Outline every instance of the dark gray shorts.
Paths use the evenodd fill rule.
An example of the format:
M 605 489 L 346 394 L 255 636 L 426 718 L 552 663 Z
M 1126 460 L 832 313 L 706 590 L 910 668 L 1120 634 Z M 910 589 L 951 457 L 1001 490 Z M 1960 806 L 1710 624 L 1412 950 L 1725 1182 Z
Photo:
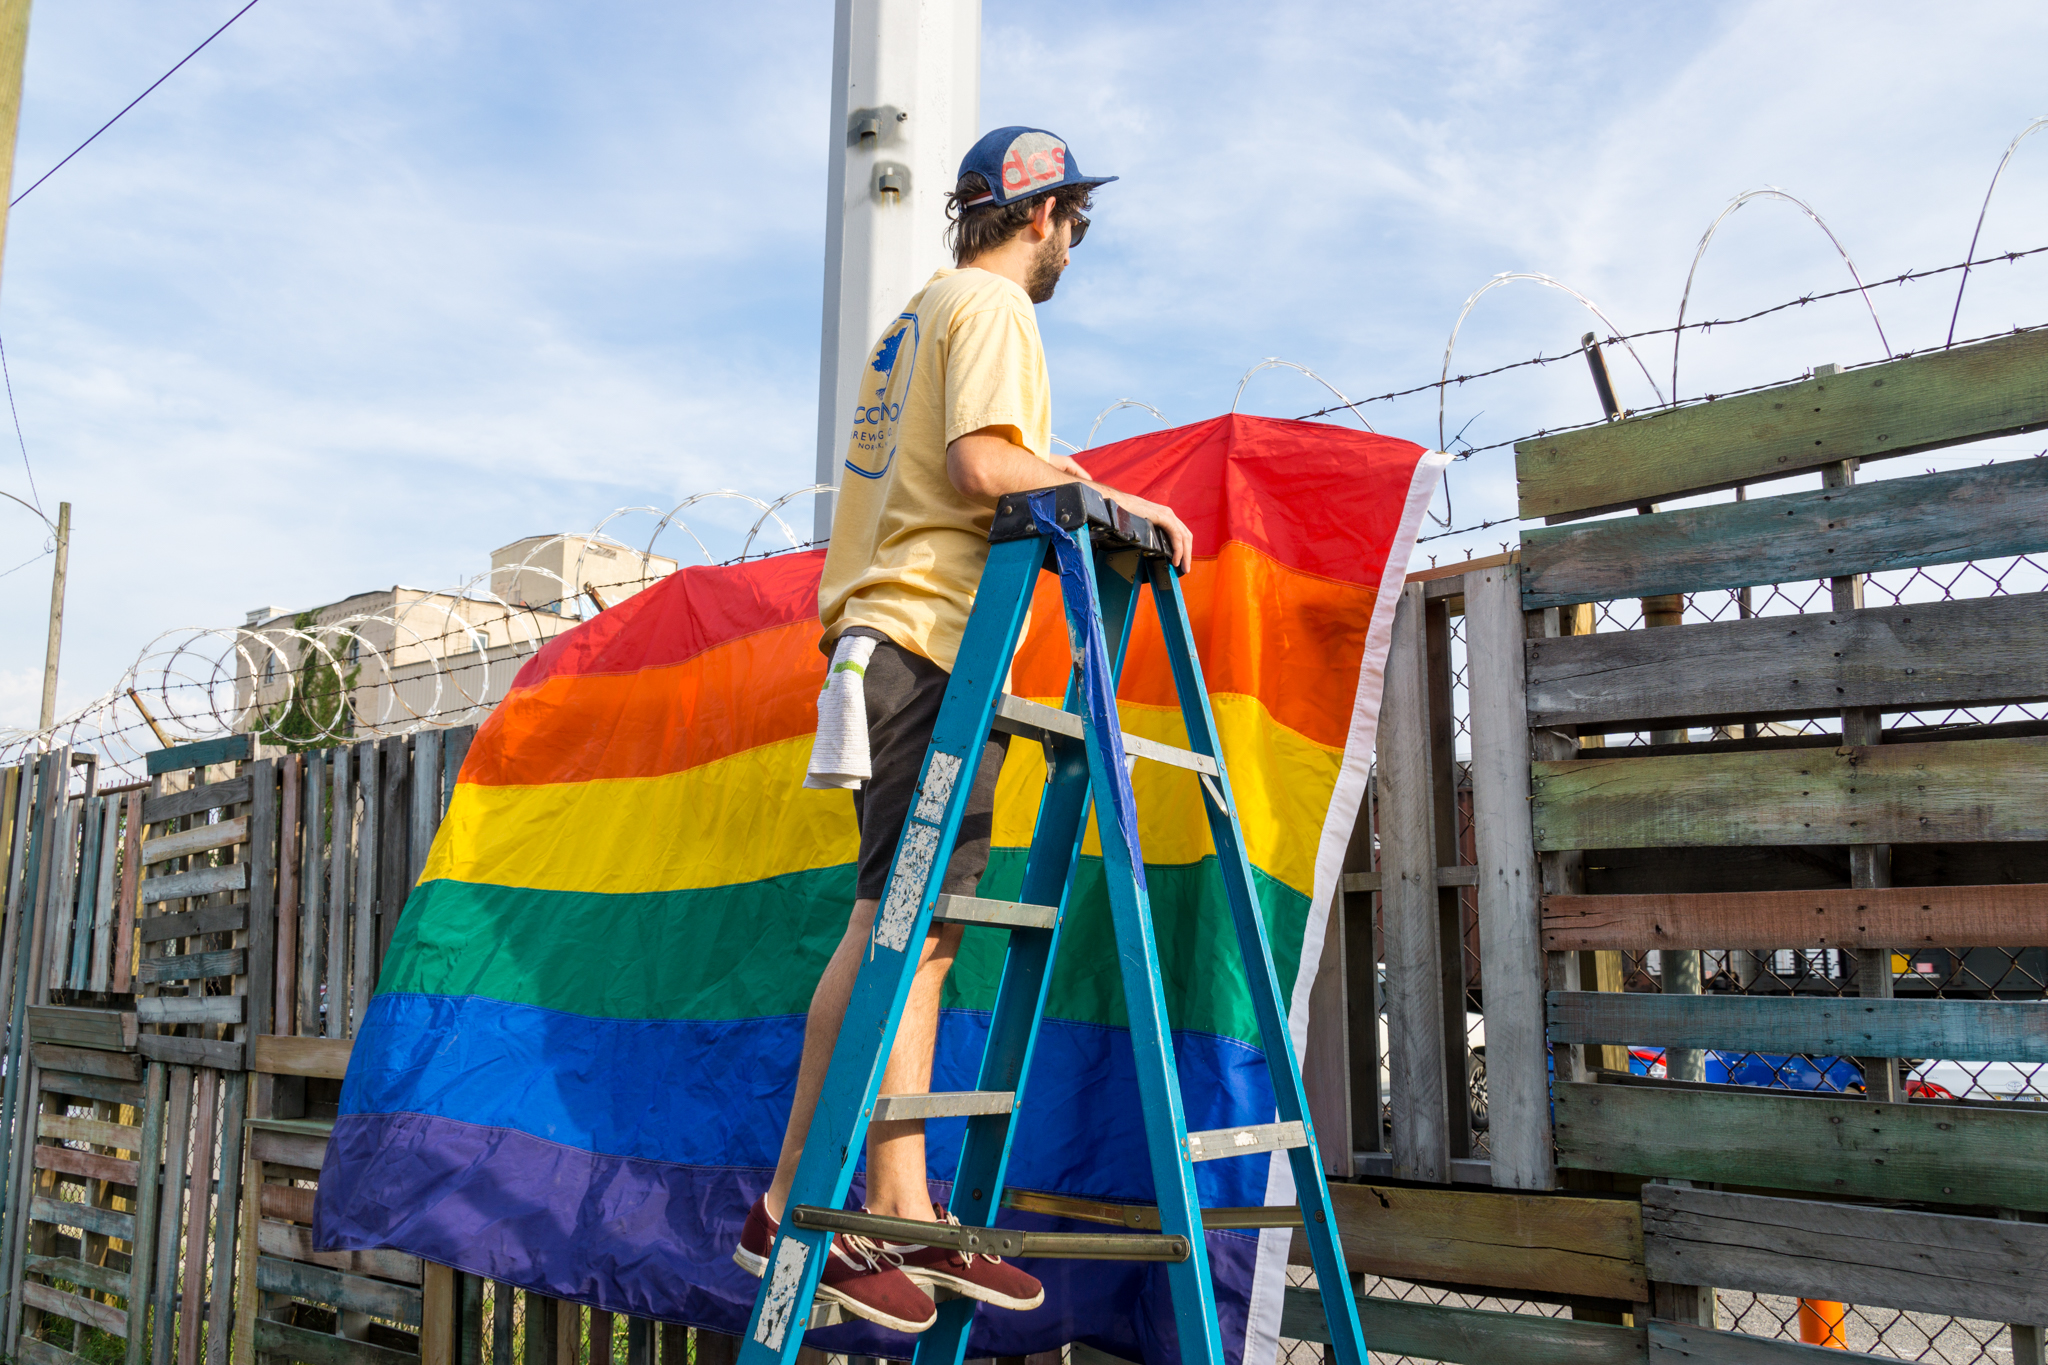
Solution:
M 908 815 L 950 675 L 935 663 L 865 629 L 856 627 L 860 634 L 875 636 L 879 642 L 862 678 L 873 776 L 864 788 L 853 791 L 860 841 L 857 897 L 880 899 Z M 941 889 L 946 894 L 973 895 L 989 860 L 995 791 L 1009 736 L 992 732 L 983 752 Z

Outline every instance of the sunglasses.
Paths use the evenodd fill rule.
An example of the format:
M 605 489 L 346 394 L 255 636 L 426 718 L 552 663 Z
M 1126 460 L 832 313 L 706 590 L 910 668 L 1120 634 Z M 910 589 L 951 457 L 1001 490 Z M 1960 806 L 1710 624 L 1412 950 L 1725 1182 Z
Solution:
M 1081 244 L 1090 225 L 1090 221 L 1086 216 L 1077 213 L 1069 221 L 1071 225 L 1071 232 L 1068 245 L 1070 249 Z

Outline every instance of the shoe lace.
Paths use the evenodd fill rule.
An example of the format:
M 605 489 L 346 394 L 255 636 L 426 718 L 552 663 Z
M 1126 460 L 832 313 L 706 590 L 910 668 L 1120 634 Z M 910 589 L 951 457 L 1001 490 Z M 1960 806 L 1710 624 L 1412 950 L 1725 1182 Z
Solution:
M 870 1271 L 884 1269 L 884 1262 L 900 1269 L 904 1260 L 903 1256 L 889 1249 L 885 1244 L 866 1236 L 849 1233 L 839 1233 L 835 1240 L 837 1247 L 851 1260 L 857 1261 Z

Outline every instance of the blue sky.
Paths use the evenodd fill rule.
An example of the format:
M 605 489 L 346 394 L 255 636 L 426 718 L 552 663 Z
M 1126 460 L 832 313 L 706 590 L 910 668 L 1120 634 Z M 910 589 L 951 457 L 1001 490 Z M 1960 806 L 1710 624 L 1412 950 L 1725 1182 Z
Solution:
M 391 582 L 444 586 L 481 571 L 491 546 L 725 485 L 770 498 L 811 479 L 831 22 L 824 0 L 744 6 L 267 0 L 12 213 L 0 316 L 23 431 L 43 503 L 69 498 L 77 520 L 61 699 L 66 710 L 103 691 L 161 630 L 234 623 L 256 604 L 307 606 Z M 981 123 L 1052 126 L 1086 166 L 1126 177 L 1100 194 L 1093 233 L 1041 320 L 1054 376 L 1055 430 L 1077 444 L 1107 403 L 1141 398 L 1180 423 L 1224 411 L 1245 368 L 1270 355 L 1307 364 L 1354 397 L 1432 380 L 1461 303 L 1495 271 L 1545 271 L 1584 292 L 1627 330 L 1669 325 L 1700 233 L 1736 192 L 1779 185 L 1822 212 L 1869 279 L 1960 260 L 1992 167 L 2041 100 L 2048 10 L 2028 5 L 1906 6 L 1456 4 L 988 4 Z M 228 0 L 71 0 L 34 14 L 15 185 L 25 186 L 239 7 Z M 1848 281 L 1828 241 L 1789 204 L 1756 201 L 1727 221 L 1701 269 L 1691 315 L 1728 316 Z M 1883 356 L 1867 313 L 1850 298 L 1686 341 L 1680 389 L 1696 395 Z M 1598 415 L 1577 361 L 1454 389 L 1447 420 L 1479 445 Z M 1454 373 L 1568 348 L 1594 323 L 1568 296 L 1524 283 L 1488 293 L 1463 328 Z M 0 580 L 0 726 L 34 722 L 48 586 L 47 560 Z M 1979 252 L 2048 245 L 2048 132 L 2022 146 L 1993 205 Z M 1963 310 L 1964 335 L 2048 321 L 2048 258 L 1978 272 Z M 1894 350 L 1939 343 L 1955 294 L 1952 276 L 1876 294 Z M 1456 467 L 1452 510 L 1459 525 L 1512 510 L 1512 454 L 1503 449 Z M 1324 391 L 1288 370 L 1253 378 L 1243 408 L 1288 417 L 1325 405 Z M 1377 429 L 1435 444 L 1434 398 L 1371 407 Z M 39 527 L 20 511 L 0 512 L 0 570 L 35 552 Z M 1497 551 L 1506 527 L 1425 545 L 1423 556 Z M 30 496 L 12 442 L 0 444 L 0 490 Z M 1616 356 L 1625 402 L 1648 398 L 1643 378 Z M 1103 424 L 1105 441 L 1150 423 L 1130 409 Z M 1643 351 L 1664 385 L 1668 342 Z

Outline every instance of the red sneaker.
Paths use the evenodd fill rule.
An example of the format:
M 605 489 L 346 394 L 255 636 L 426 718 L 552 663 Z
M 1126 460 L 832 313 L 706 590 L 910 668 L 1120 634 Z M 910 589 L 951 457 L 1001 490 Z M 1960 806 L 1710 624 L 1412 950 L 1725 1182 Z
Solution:
M 937 1315 L 933 1300 L 872 1239 L 841 1233 L 835 1235 L 817 1293 L 817 1299 L 838 1304 L 853 1315 L 905 1333 L 920 1333 L 935 1324 Z M 756 1277 L 764 1276 L 779 1224 L 765 1212 L 765 1199 L 757 1199 L 749 1212 L 733 1260 Z
M 928 1289 L 944 1289 L 998 1307 L 1020 1311 L 1038 1308 L 1044 1301 L 1043 1286 L 1035 1278 L 995 1256 L 960 1252 L 949 1248 L 882 1242 L 881 1253 L 901 1267 L 905 1276 Z M 959 1220 L 938 1205 L 933 1206 L 939 1221 L 957 1226 Z

